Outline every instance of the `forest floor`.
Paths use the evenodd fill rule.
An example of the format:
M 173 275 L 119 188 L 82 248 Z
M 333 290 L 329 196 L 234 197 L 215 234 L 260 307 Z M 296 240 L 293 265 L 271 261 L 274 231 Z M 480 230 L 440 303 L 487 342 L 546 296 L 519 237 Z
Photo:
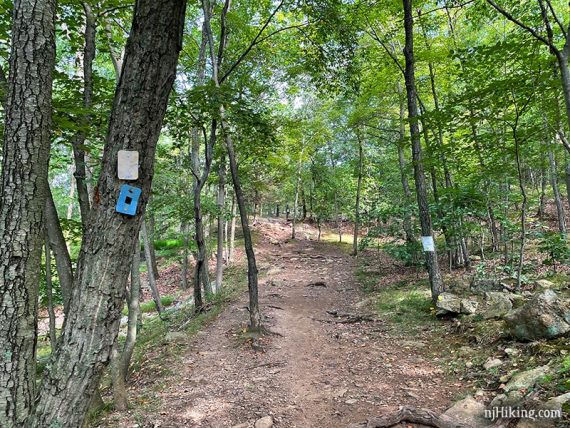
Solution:
M 469 383 L 449 376 L 440 362 L 444 340 L 441 329 L 424 325 L 417 329 L 400 329 L 375 309 L 371 309 L 369 300 L 358 282 L 358 260 L 349 255 L 349 245 L 315 240 L 315 232 L 309 225 L 299 225 L 298 240 L 290 240 L 290 226 L 281 221 L 263 220 L 256 227 L 256 253 L 261 276 L 259 298 L 265 326 L 273 333 L 260 337 L 250 337 L 245 332 L 247 293 L 243 291 L 203 328 L 191 337 L 184 334 L 166 334 L 161 347 L 154 347 L 130 383 L 131 410 L 124 413 L 110 412 L 96 426 L 123 427 L 252 427 L 259 418 L 272 415 L 275 427 L 341 427 L 408 405 L 443 411 L 467 389 Z M 384 268 L 394 270 L 393 264 Z

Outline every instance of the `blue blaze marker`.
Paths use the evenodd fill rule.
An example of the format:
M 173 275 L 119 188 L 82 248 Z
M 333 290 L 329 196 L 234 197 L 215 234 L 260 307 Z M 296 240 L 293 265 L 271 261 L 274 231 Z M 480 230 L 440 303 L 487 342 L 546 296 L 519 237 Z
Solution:
M 139 188 L 125 184 L 123 184 L 120 189 L 119 199 L 117 200 L 116 209 L 117 212 L 131 216 L 135 216 L 136 214 L 138 203 L 139 198 L 142 192 L 143 191 Z

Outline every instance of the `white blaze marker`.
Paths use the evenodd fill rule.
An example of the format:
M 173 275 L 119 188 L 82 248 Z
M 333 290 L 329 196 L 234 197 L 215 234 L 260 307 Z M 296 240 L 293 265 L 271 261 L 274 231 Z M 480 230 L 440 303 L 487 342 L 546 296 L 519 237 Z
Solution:
M 118 155 L 118 178 L 122 180 L 137 180 L 139 173 L 139 155 L 138 151 L 119 150 Z
M 435 250 L 435 246 L 434 241 L 432 236 L 422 236 L 421 238 L 424 252 L 434 252 Z

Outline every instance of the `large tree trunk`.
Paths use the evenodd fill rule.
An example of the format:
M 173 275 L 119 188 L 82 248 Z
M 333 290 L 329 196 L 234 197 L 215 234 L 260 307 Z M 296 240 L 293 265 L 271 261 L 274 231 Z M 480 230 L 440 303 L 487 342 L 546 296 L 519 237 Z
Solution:
M 51 102 L 53 73 L 55 58 L 55 40 L 54 25 L 56 9 L 55 0 L 38 0 L 33 2 L 27 1 L 16 1 L 14 5 L 9 76 L 7 90 L 3 151 L 0 217 L 0 354 L 0 426 L 6 427 L 21 426 L 32 408 L 35 394 L 36 354 L 37 303 L 42 247 L 45 235 L 43 222 L 47 193 L 47 182 L 52 106 Z
M 405 79 L 408 103 L 408 107 L 412 145 L 412 152 L 417 198 L 418 202 L 422 236 L 433 238 L 432 224 L 429 209 L 425 177 L 423 167 L 422 153 L 418 122 L 418 115 L 417 98 L 415 80 L 415 64 L 413 46 L 413 27 L 412 0 L 403 0 L 404 8 L 404 23 L 406 38 L 404 52 L 406 66 L 405 69 Z M 432 297 L 434 301 L 444 290 L 444 288 L 439 267 L 436 248 L 434 246 L 434 251 L 425 251 L 426 261 L 429 275 Z
M 247 210 L 242 189 L 239 178 L 234 146 L 228 129 L 222 121 L 222 125 L 229 159 L 230 167 L 236 200 L 240 215 L 243 235 L 244 237 L 244 244 L 248 265 L 248 277 L 249 305 L 250 321 L 249 328 L 252 330 L 258 330 L 261 326 L 261 316 L 259 308 L 258 295 L 258 273 L 253 245 L 251 237 L 251 232 L 249 227 Z
M 130 260 L 137 242 L 137 234 L 150 192 L 156 147 L 170 91 L 175 77 L 176 65 L 181 47 L 186 2 L 182 0 L 138 0 L 135 7 L 132 29 L 127 43 L 123 68 L 115 97 L 94 204 L 88 220 L 88 226 L 79 257 L 70 307 L 56 353 L 52 359 L 37 400 L 37 407 L 25 426 L 32 427 L 61 426 L 77 427 L 81 425 L 91 398 L 98 385 L 102 371 L 108 361 L 117 335 L 127 280 L 131 265 Z M 117 151 L 126 149 L 139 151 L 141 160 L 139 180 L 130 183 L 142 189 L 136 216 L 128 217 L 114 211 L 121 183 L 116 176 Z
M 50 190 L 48 186 L 45 210 L 45 225 L 51 250 L 54 256 L 57 271 L 64 305 L 64 312 L 67 313 L 69 308 L 69 303 L 71 296 L 71 292 L 73 284 L 73 278 L 72 263 L 65 239 L 63 234 L 55 204 Z

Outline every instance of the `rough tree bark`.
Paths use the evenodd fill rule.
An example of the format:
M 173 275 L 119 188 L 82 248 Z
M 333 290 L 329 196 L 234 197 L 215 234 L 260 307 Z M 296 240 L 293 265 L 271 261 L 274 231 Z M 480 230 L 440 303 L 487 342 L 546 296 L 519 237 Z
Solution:
M 127 279 L 131 266 L 130 259 L 135 248 L 142 215 L 150 194 L 156 146 L 160 132 L 169 94 L 175 77 L 176 65 L 181 47 L 186 2 L 182 0 L 137 0 L 131 32 L 126 46 L 124 63 L 112 110 L 95 200 L 88 221 L 88 226 L 79 257 L 70 307 L 57 351 L 50 362 L 32 415 L 27 422 L 26 427 L 67 426 L 80 426 L 92 396 L 96 389 L 103 369 L 108 362 L 113 344 L 117 335 Z M 136 217 L 129 217 L 115 212 L 115 205 L 121 183 L 116 176 L 117 151 L 126 149 L 139 151 L 141 160 L 139 180 L 130 183 L 141 188 L 142 192 Z
M 55 350 L 57 341 L 56 340 L 56 330 L 55 315 L 53 297 L 52 270 L 51 272 L 51 254 L 49 244 L 49 240 L 46 232 L 45 251 L 45 270 L 46 284 L 47 306 L 48 313 L 49 319 L 49 331 L 50 345 L 52 350 Z
M 44 213 L 47 195 L 47 182 L 52 106 L 51 102 L 53 73 L 55 58 L 55 25 L 56 0 L 38 0 L 33 2 L 25 1 L 14 1 L 9 78 L 7 82 L 7 93 L 3 147 L 0 218 L 0 427 L 21 426 L 32 408 L 35 392 L 36 363 L 35 359 L 37 319 L 37 301 L 42 249 L 45 235 L 44 226 Z
M 247 258 L 248 268 L 249 311 L 250 317 L 249 329 L 258 331 L 261 326 L 261 314 L 259 309 L 258 296 L 258 272 L 256 264 L 256 260 L 249 226 L 247 209 L 239 177 L 234 146 L 227 126 L 222 122 L 222 127 L 226 144 L 235 195 L 240 215 L 243 235 L 244 237 L 244 245 Z
M 408 102 L 409 124 L 412 143 L 412 153 L 416 190 L 416 194 L 418 202 L 422 236 L 433 236 L 431 217 L 429 209 L 425 178 L 423 167 L 422 153 L 418 122 L 418 115 L 417 98 L 415 80 L 415 63 L 413 47 L 413 25 L 412 0 L 403 0 L 404 10 L 405 46 L 404 50 L 405 62 L 405 75 L 406 89 Z M 425 254 L 430 282 L 432 298 L 435 301 L 439 295 L 444 291 L 443 283 L 439 267 L 437 255 L 437 251 L 434 247 L 434 251 L 426 251 Z
M 54 256 L 57 271 L 61 289 L 64 307 L 64 312 L 67 313 L 69 307 L 69 303 L 73 282 L 73 276 L 72 263 L 65 239 L 60 224 L 57 211 L 51 192 L 48 186 L 45 210 L 45 225 L 51 250 Z

